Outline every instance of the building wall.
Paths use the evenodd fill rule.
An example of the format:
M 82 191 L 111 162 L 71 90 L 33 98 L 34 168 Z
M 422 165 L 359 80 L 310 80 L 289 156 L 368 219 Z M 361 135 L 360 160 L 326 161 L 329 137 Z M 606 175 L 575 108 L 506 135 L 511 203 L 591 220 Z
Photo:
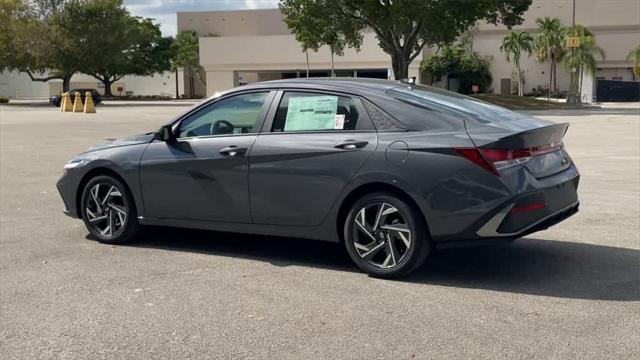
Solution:
M 281 71 L 304 73 L 306 68 L 305 55 L 283 21 L 283 16 L 278 9 L 200 12 L 177 12 L 178 31 L 191 30 L 199 34 L 201 63 L 205 69 L 204 81 L 194 81 L 194 95 L 212 94 L 237 85 L 239 73 L 243 82 L 278 78 Z M 597 42 L 606 51 L 606 59 L 598 61 L 598 70 L 594 76 L 601 78 L 632 80 L 631 63 L 625 60 L 627 53 L 638 44 L 640 37 L 640 1 L 630 0 L 576 0 L 575 22 L 585 25 L 595 33 Z M 474 35 L 474 50 L 493 57 L 494 61 L 491 67 L 493 78 L 492 88 L 494 92 L 500 92 L 501 79 L 510 79 L 514 66 L 507 62 L 499 49 L 501 41 L 508 30 L 505 26 L 480 23 Z M 335 56 L 335 69 L 391 69 L 390 57 L 380 49 L 373 33 L 365 31 L 362 51 L 358 53 L 350 49 L 345 50 L 345 56 Z M 0 73 L 0 95 L 15 98 L 46 98 L 61 91 L 61 81 L 53 80 L 47 83 L 32 82 L 27 75 L 15 72 Z M 175 75 L 167 73 L 147 77 L 127 76 L 111 87 L 115 95 L 120 86 L 125 94 L 130 91 L 135 95 L 175 95 Z M 564 24 L 571 25 L 573 0 L 535 0 L 524 16 L 525 22 L 514 28 L 534 32 L 537 18 L 546 16 L 559 17 Z M 549 64 L 536 62 L 533 58 L 524 56 L 522 60 L 522 68 L 525 72 L 525 92 L 530 92 L 534 88 L 545 88 L 549 86 Z M 309 52 L 310 68 L 317 70 L 328 70 L 330 66 L 330 51 L 325 47 L 316 52 Z M 90 76 L 79 74 L 72 78 L 72 87 L 95 87 L 102 91 L 101 84 Z M 560 90 L 568 90 L 569 74 L 559 64 L 557 74 L 557 80 Z M 187 76 L 179 74 L 179 94 L 191 91 L 191 87 Z M 419 76 L 419 64 L 422 57 L 418 57 L 410 66 L 410 76 Z M 435 49 L 425 49 L 424 54 L 431 54 Z
M 216 92 L 226 90 L 237 85 L 237 72 L 284 71 L 306 71 L 306 58 L 294 36 L 290 35 L 276 35 L 205 37 L 200 37 L 200 60 L 202 65 L 207 73 L 207 94 L 211 95 Z M 365 33 L 360 53 L 350 49 L 346 49 L 343 56 L 334 56 L 335 69 L 390 69 L 391 65 L 389 56 L 379 49 L 378 42 L 373 33 Z M 320 48 L 317 52 L 309 51 L 309 68 L 314 69 L 331 69 L 331 53 L 327 46 Z M 410 76 L 418 76 L 420 62 L 423 58 L 419 55 L 410 66 Z
M 0 96 L 4 96 L 16 99 L 46 99 L 53 95 L 61 94 L 62 90 L 62 81 L 57 79 L 51 80 L 47 82 L 38 82 L 32 81 L 26 73 L 13 72 L 5 71 L 0 74 Z M 175 96 L 175 73 L 168 72 L 160 74 L 156 74 L 149 76 L 126 76 L 111 86 L 113 95 L 127 94 L 145 96 L 160 95 L 168 96 L 172 97 Z M 91 76 L 83 74 L 76 74 L 71 79 L 70 88 L 96 88 L 100 94 L 104 94 L 104 88 L 103 84 Z M 180 93 L 184 95 L 184 81 L 182 71 L 178 75 Z M 118 88 L 122 88 L 122 92 L 118 92 Z
M 213 36 L 244 36 L 267 35 L 287 35 L 291 34 L 283 20 L 284 17 L 278 9 L 264 9 L 260 10 L 217 11 L 201 12 L 177 12 L 177 23 L 178 31 L 195 31 L 200 37 Z
M 473 49 L 483 55 L 491 56 L 493 59 L 490 69 L 493 79 L 491 87 L 494 93 L 501 93 L 501 79 L 511 79 L 514 71 L 514 64 L 506 61 L 504 54 L 500 52 L 499 48 L 504 35 L 499 33 L 478 33 L 474 37 Z M 536 61 L 533 56 L 522 55 L 521 61 L 521 68 L 524 72 L 524 93 L 530 92 L 535 88 L 548 88 L 549 81 L 550 67 L 550 63 L 540 63 Z M 561 90 L 566 90 L 569 82 L 569 76 L 563 69 L 560 63 L 557 67 L 557 82 Z
M 635 27 L 640 25 L 640 2 L 633 0 L 576 0 L 576 5 L 575 20 L 577 24 L 582 24 L 588 27 L 614 27 L 619 28 L 628 26 Z M 535 19 L 547 16 L 552 17 L 558 17 L 565 25 L 571 25 L 572 21 L 572 0 L 534 0 L 529 8 L 524 15 L 524 23 L 513 28 L 518 29 L 536 29 Z M 479 31 L 503 31 L 508 29 L 505 26 L 501 25 L 496 26 L 492 24 L 479 23 Z
M 237 72 L 292 70 L 304 71 L 306 67 L 304 54 L 283 21 L 283 16 L 278 9 L 254 10 L 178 13 L 178 29 L 196 31 L 200 36 L 200 52 L 201 62 L 207 73 L 207 95 L 227 89 L 238 84 Z M 637 45 L 640 38 L 640 1 L 626 0 L 576 0 L 575 22 L 585 25 L 595 33 L 597 42 L 607 53 L 606 59 L 598 62 L 599 69 L 597 76 L 608 76 L 611 72 L 622 73 L 625 79 L 629 76 L 631 64 L 625 60 L 626 54 Z M 507 62 L 499 49 L 502 39 L 508 31 L 506 26 L 480 23 L 474 33 L 473 50 L 493 57 L 494 61 L 491 67 L 493 77 L 492 90 L 499 93 L 501 79 L 511 79 L 513 65 Z M 348 49 L 343 57 L 335 57 L 335 69 L 376 68 L 391 69 L 390 57 L 380 49 L 373 33 L 366 31 L 363 52 L 357 53 Z M 524 23 L 514 28 L 534 33 L 536 28 L 535 19 L 547 16 L 559 17 L 566 26 L 572 22 L 573 0 L 535 0 L 524 16 Z M 525 76 L 525 93 L 533 88 L 549 88 L 549 64 L 536 62 L 533 58 L 525 55 L 521 61 Z M 311 52 L 309 57 L 311 69 L 329 69 L 331 56 L 325 47 L 317 53 Z M 557 82 L 560 90 L 567 90 L 569 83 L 569 75 L 559 63 L 557 70 Z M 410 76 L 417 76 L 421 57 L 411 63 Z M 431 54 L 435 49 L 425 49 L 424 54 Z M 277 76 L 261 74 L 259 79 Z M 254 77 L 243 75 L 243 79 Z
M 630 75 L 631 63 L 625 60 L 627 54 L 638 44 L 640 37 L 640 1 L 618 0 L 576 0 L 575 23 L 585 25 L 594 33 L 597 43 L 606 53 L 605 60 L 598 59 L 598 70 L 595 76 L 603 76 L 610 80 L 610 73 L 621 73 L 626 80 Z M 509 30 L 504 26 L 484 23 L 480 23 L 474 35 L 473 49 L 481 54 L 493 56 L 494 60 L 491 70 L 494 79 L 492 86 L 495 92 L 500 92 L 500 78 L 510 78 L 513 70 L 513 64 L 507 62 L 499 49 L 502 39 Z M 572 22 L 573 0 L 534 0 L 530 8 L 524 15 L 524 22 L 513 30 L 523 30 L 534 34 L 537 27 L 535 20 L 546 16 L 559 18 L 563 24 L 570 26 Z M 521 60 L 521 66 L 525 73 L 525 92 L 529 92 L 534 88 L 547 88 L 549 84 L 549 63 L 540 64 L 532 58 L 525 55 Z M 557 82 L 560 90 L 568 90 L 570 76 L 560 63 L 557 70 Z
M 638 44 L 640 37 L 640 24 L 636 30 L 627 28 L 617 30 L 609 28 L 603 29 L 595 27 L 591 28 L 595 36 L 597 44 L 605 50 L 606 56 L 604 60 L 598 58 L 598 70 L 595 76 L 602 76 L 611 81 L 611 74 L 619 74 L 626 80 L 632 80 L 631 63 L 625 60 L 627 54 Z M 513 64 L 506 61 L 504 54 L 499 51 L 500 43 L 507 32 L 481 32 L 474 33 L 474 41 L 473 46 L 474 50 L 484 55 L 492 56 L 494 60 L 491 67 L 493 78 L 492 86 L 495 92 L 499 92 L 501 78 L 510 78 L 514 68 Z M 549 80 L 549 62 L 539 63 L 531 56 L 524 54 L 521 60 L 521 67 L 525 73 L 525 92 L 529 92 L 534 88 L 548 88 Z M 557 75 L 557 81 L 560 90 L 568 90 L 570 78 L 569 74 L 562 64 L 558 64 Z
M 41 82 L 32 82 L 28 75 L 26 73 L 22 73 L 5 71 L 0 73 L 0 96 L 16 99 L 45 99 L 49 97 L 49 84 Z
M 634 79 L 633 74 L 631 69 L 611 68 L 602 68 L 597 70 L 596 77 L 598 79 L 609 80 L 613 80 L 632 81 L 638 79 Z
M 161 95 L 169 97 L 175 97 L 176 79 L 176 74 L 172 72 L 166 72 L 164 73 L 160 73 L 149 76 L 126 76 L 118 82 L 123 84 L 125 94 L 126 93 L 131 93 L 134 95 Z M 184 92 L 184 82 L 182 78 L 182 72 L 178 73 L 179 90 L 182 95 Z

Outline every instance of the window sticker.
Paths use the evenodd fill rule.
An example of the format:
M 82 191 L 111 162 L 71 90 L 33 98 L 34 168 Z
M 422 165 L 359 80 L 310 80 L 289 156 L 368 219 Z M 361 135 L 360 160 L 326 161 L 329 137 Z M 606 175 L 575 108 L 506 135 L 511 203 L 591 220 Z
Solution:
M 336 114 L 335 117 L 333 129 L 336 130 L 342 130 L 344 129 L 344 125 L 345 115 L 343 114 Z
M 289 101 L 284 131 L 326 130 L 334 129 L 336 117 L 338 97 L 328 95 L 326 96 L 317 96 L 291 97 Z

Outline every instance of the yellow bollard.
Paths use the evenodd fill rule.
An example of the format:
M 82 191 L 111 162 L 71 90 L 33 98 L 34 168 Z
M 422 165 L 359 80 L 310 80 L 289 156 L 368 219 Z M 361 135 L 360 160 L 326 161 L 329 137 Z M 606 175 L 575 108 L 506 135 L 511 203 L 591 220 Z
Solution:
M 88 90 L 85 94 L 84 113 L 96 113 L 96 111 L 92 96 L 92 93 Z
M 76 91 L 74 97 L 73 107 L 72 111 L 75 112 L 82 112 L 83 110 L 83 106 L 80 92 Z
M 62 94 L 61 112 L 71 112 L 72 110 L 72 103 L 70 98 L 70 94 L 67 92 L 66 92 Z
M 62 93 L 61 96 L 60 111 L 62 112 L 66 111 L 63 109 L 65 109 L 66 101 L 66 97 L 65 93 Z

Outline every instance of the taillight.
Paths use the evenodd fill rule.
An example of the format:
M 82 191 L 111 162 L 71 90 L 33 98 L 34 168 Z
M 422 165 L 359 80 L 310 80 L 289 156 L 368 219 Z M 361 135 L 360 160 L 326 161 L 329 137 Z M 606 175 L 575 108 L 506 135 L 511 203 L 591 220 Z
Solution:
M 456 148 L 455 151 L 462 155 L 469 160 L 477 165 L 478 165 L 496 175 L 500 176 L 495 167 L 490 163 L 486 160 L 477 148 Z
M 557 151 L 563 148 L 563 142 L 549 144 L 544 146 L 522 149 L 515 149 L 517 150 L 507 149 L 479 148 L 457 148 L 454 150 L 469 160 L 500 177 L 499 170 L 527 162 L 533 157 Z

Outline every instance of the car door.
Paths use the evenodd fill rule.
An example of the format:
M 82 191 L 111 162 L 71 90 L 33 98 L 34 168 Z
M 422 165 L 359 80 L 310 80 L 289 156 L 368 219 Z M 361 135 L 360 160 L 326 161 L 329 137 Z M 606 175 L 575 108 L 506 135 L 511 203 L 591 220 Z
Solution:
M 251 212 L 254 223 L 266 224 L 307 226 L 320 224 L 343 189 L 377 146 L 377 135 L 360 99 L 356 97 L 327 92 L 285 91 L 277 96 L 268 119 L 251 152 L 249 176 Z
M 269 105 L 276 92 L 258 91 L 227 96 L 197 110 L 177 122 L 173 128 L 176 140 L 166 142 L 157 140 L 151 143 L 143 155 L 140 164 L 140 178 L 146 217 L 251 223 L 249 204 L 248 181 L 248 155 L 255 141 Z

